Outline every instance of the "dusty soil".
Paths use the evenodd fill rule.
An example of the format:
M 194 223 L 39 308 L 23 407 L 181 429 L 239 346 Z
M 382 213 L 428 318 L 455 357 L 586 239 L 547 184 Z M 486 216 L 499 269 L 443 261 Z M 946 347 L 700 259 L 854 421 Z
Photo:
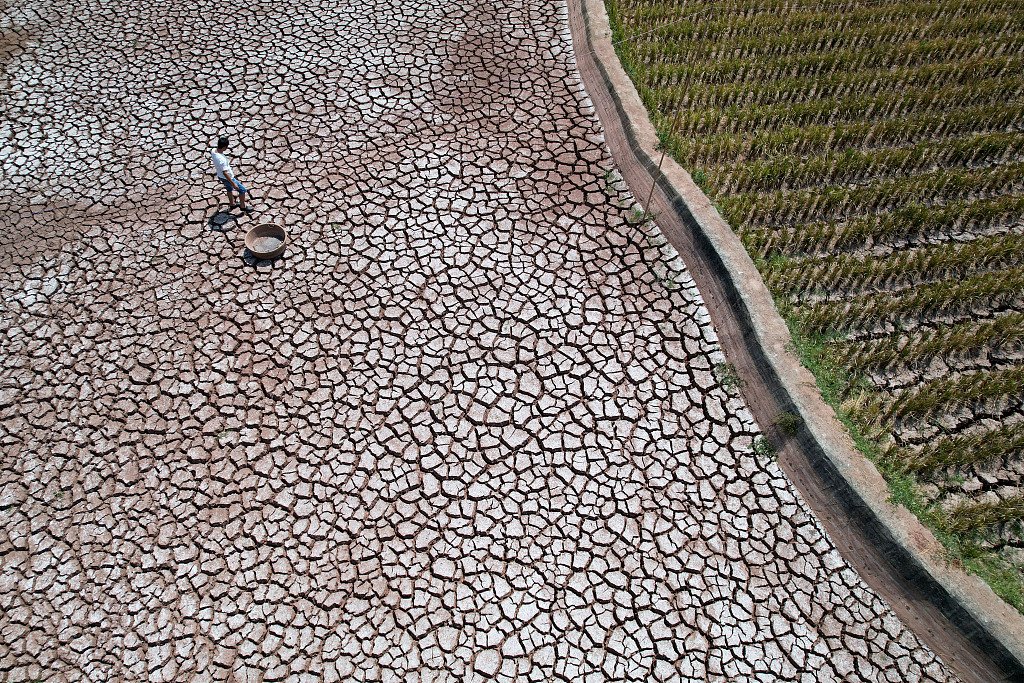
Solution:
M 848 565 L 775 461 L 753 451 L 758 428 L 741 396 L 712 371 L 724 358 L 704 300 L 673 247 L 652 227 L 631 222 L 632 196 L 607 180 L 615 167 L 575 64 L 565 5 L 542 2 L 256 2 L 237 12 L 207 0 L 175 4 L 76 0 L 56 6 L 32 1 L 7 8 L 4 21 L 37 16 L 45 28 L 36 47 L 14 59 L 1 123 L 13 133 L 0 164 L 12 194 L 0 197 L 0 213 L 11 218 L 0 251 L 0 558 L 0 677 L 12 680 L 272 681 L 415 680 L 957 680 L 954 674 Z M 282 222 L 291 236 L 286 256 L 272 263 L 245 260 L 242 237 L 250 219 L 227 211 L 208 158 L 210 142 L 220 133 L 232 135 L 235 170 L 257 196 L 257 220 Z

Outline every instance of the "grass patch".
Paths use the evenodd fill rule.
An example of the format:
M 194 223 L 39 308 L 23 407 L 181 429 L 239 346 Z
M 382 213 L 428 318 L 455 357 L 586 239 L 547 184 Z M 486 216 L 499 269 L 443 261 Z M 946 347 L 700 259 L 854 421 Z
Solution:
M 788 437 L 793 437 L 797 435 L 803 426 L 803 420 L 798 414 L 791 412 L 784 412 L 775 417 L 774 426 L 781 435 Z
M 1024 614 L 1024 576 L 1021 571 L 1002 558 L 992 553 L 981 552 L 974 556 L 964 558 L 962 564 L 968 571 L 977 575 L 987 583 L 998 596 Z
M 775 447 L 768 438 L 763 435 L 758 435 L 753 442 L 753 449 L 756 454 L 765 458 L 774 459 L 777 454 Z
M 743 382 L 737 373 L 735 368 L 731 363 L 725 362 L 721 362 L 714 365 L 714 374 L 719 383 L 725 388 L 730 390 L 743 387 Z

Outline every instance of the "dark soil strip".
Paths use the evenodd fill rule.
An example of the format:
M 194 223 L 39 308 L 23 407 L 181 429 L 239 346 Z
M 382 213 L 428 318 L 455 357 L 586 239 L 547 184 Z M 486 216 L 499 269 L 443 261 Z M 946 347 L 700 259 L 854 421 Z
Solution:
M 965 682 L 1024 681 L 1024 667 L 976 619 L 959 605 L 895 540 L 828 461 L 817 442 L 804 429 L 799 437 L 786 440 L 779 449 L 779 462 L 830 535 L 842 555 L 920 639 L 946 662 Z M 659 226 L 687 264 L 708 308 L 725 353 L 742 382 L 742 394 L 758 423 L 765 428 L 781 413 L 795 408 L 757 343 L 748 313 L 721 259 L 674 188 L 661 176 L 652 200 Z M 608 75 L 592 55 L 583 0 L 569 0 L 569 15 L 579 68 L 605 130 L 607 143 L 626 182 L 641 199 L 647 195 L 658 167 L 641 149 L 623 121 L 625 113 L 613 92 Z

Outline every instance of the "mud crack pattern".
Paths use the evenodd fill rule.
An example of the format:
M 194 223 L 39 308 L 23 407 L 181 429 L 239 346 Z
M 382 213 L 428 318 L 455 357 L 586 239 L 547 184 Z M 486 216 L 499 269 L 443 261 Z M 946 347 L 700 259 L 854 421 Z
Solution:
M 0 237 L 3 374 L 0 378 L 0 678 L 47 681 L 613 681 L 945 681 L 953 678 L 843 561 L 774 462 L 751 447 L 758 430 L 732 386 L 717 379 L 723 359 L 701 298 L 681 262 L 654 226 L 636 220 L 634 197 L 620 184 L 576 70 L 562 2 L 255 2 L 237 10 L 218 4 L 72 0 L 59 5 L 33 0 L 2 11 L 5 47 L 0 204 L 7 228 Z M 224 131 L 236 139 L 236 171 L 256 192 L 260 218 L 285 224 L 293 236 L 286 256 L 275 263 L 254 262 L 242 253 L 243 220 L 224 211 L 207 159 L 209 141 Z

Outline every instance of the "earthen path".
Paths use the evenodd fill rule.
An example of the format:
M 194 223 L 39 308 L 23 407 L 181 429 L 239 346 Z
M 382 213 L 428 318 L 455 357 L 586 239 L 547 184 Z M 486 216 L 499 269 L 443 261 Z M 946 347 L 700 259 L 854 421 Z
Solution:
M 955 678 L 848 566 L 772 458 L 752 448 L 758 429 L 729 378 L 708 312 L 681 260 L 656 227 L 635 221 L 635 200 L 619 179 L 575 65 L 565 6 L 562 2 L 350 2 L 158 3 L 33 0 L 4 8 L 0 26 L 25 48 L 5 53 L 0 132 L 0 349 L 0 676 L 7 680 L 288 681 L 324 680 L 947 681 Z M 225 131 L 237 141 L 236 171 L 258 192 L 259 218 L 286 224 L 293 238 L 285 258 L 268 264 L 244 256 L 241 237 L 251 221 L 223 212 L 207 158 L 210 140 Z

